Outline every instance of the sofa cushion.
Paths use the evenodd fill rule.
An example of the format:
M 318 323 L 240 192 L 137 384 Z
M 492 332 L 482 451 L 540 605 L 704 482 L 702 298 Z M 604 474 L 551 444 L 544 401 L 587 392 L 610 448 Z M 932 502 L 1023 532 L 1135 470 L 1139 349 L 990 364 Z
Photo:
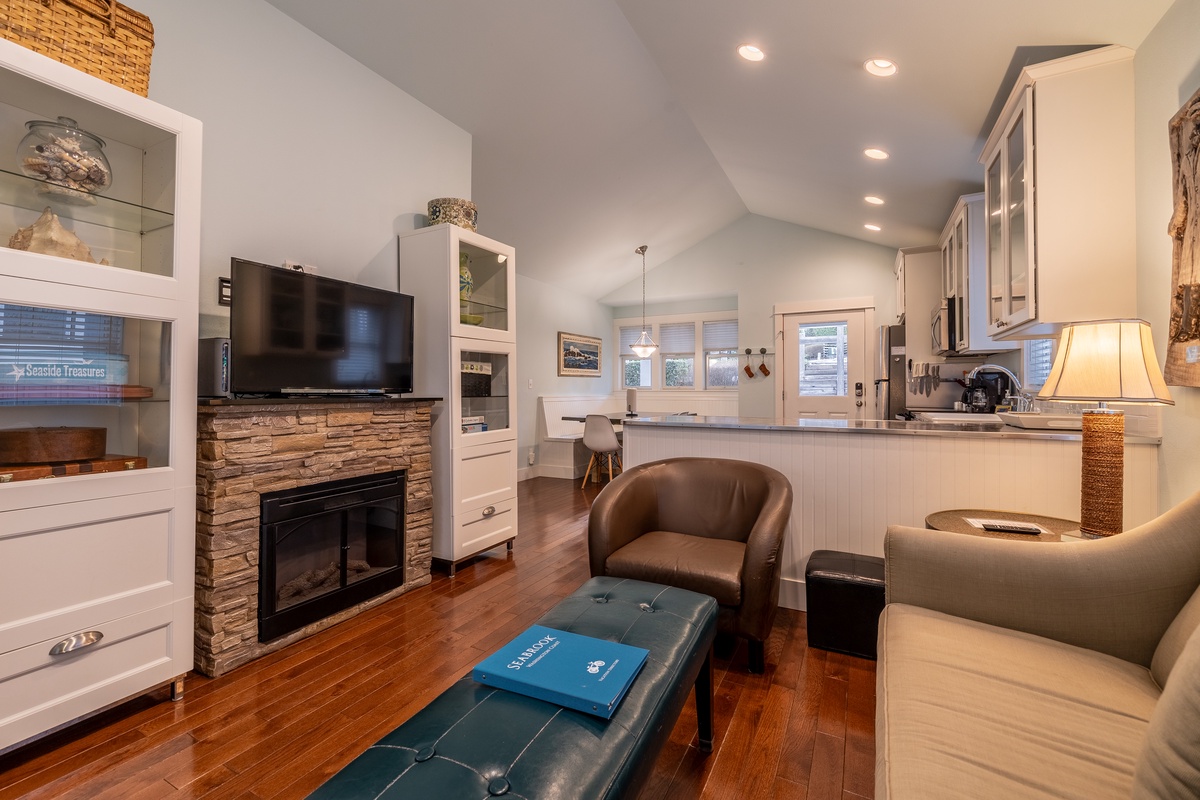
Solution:
M 1152 675 L 1160 687 L 1165 687 L 1176 662 L 1194 632 L 1200 625 L 1200 589 L 1197 589 L 1170 625 L 1155 650 L 1151 665 Z
M 1140 758 L 1136 766 L 1133 798 L 1200 798 L 1200 739 L 1196 736 L 1200 728 L 1200 630 L 1192 634 L 1171 672 L 1144 739 Z
M 1160 693 L 1146 668 L 1113 657 L 1048 639 L 901 604 L 889 604 L 880 620 L 877 719 L 876 798 L 945 798 L 1088 798 L 1128 798 L 1140 743 Z
M 742 542 L 725 539 L 716 539 L 665 531 L 653 531 L 644 534 L 610 554 L 605 563 L 606 575 L 669 585 L 712 596 L 723 606 L 737 606 L 741 604 L 742 567 L 746 545 Z

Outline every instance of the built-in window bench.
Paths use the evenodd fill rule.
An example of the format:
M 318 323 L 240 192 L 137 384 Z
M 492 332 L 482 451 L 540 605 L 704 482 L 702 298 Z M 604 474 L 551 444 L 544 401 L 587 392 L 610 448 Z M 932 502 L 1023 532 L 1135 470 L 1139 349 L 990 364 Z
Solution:
M 582 478 L 591 455 L 582 442 L 584 423 L 575 421 L 564 420 L 563 416 L 585 416 L 589 414 L 604 414 L 613 418 L 625 414 L 624 397 L 618 398 L 614 395 L 593 396 L 538 397 L 539 415 L 538 426 L 540 442 L 537 475 L 543 477 Z

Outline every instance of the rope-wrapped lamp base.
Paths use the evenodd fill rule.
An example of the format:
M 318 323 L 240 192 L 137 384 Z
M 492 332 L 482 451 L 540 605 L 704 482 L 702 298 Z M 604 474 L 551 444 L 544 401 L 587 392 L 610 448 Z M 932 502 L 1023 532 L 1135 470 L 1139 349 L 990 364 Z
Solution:
M 1081 533 L 1085 536 L 1110 536 L 1121 532 L 1123 528 L 1123 485 L 1124 417 L 1123 412 L 1105 408 L 1086 410 L 1083 415 L 1082 440 L 1081 519 Z

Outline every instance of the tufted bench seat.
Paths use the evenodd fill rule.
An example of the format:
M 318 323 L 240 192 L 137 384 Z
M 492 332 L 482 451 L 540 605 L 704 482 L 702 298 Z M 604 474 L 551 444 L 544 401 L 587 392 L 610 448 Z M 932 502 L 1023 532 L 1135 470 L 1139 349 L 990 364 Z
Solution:
M 647 582 L 595 576 L 538 620 L 540 625 L 646 648 L 650 656 L 611 721 L 477 683 L 467 675 L 321 785 L 309 798 L 485 798 L 491 796 L 548 800 L 552 798 L 621 798 L 635 796 L 644 783 L 691 690 L 695 685 L 700 747 L 709 753 L 712 743 L 712 680 L 711 651 L 716 629 L 717 603 L 709 596 Z

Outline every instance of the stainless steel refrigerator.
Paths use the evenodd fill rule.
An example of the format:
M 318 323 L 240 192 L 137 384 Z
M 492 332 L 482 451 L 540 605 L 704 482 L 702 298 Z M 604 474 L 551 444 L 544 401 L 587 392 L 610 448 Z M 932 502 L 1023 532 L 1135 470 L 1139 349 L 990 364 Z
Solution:
M 877 347 L 877 358 L 875 382 L 876 394 L 876 406 L 879 418 L 885 420 L 893 420 L 907 411 L 906 402 L 906 383 L 907 379 L 905 347 L 905 327 L 901 325 L 888 325 L 879 327 Z

